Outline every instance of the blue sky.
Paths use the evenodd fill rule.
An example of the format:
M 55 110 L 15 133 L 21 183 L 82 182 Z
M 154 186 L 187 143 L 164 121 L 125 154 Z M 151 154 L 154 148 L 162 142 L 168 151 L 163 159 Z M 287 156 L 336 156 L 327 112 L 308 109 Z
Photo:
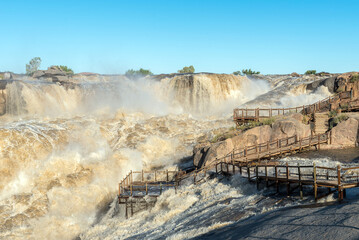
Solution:
M 157 74 L 174 72 L 186 65 L 194 65 L 197 72 L 229 73 L 246 68 L 251 68 L 266 74 L 295 72 L 302 73 L 311 68 L 319 71 L 340 72 L 359 70 L 359 1 L 349 0 L 224 0 L 166 0 L 88 1 L 36 1 L 0 0 L 0 71 L 25 72 L 25 65 L 33 57 L 38 56 L 42 58 L 41 68 L 45 69 L 51 65 L 66 65 L 78 72 L 123 73 L 128 69 L 146 68 Z

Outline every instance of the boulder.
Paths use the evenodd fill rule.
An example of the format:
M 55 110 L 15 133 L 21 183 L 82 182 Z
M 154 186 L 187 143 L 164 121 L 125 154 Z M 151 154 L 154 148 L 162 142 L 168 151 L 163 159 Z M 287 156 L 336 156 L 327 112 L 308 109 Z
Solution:
M 250 129 L 239 135 L 232 138 L 231 137 L 232 142 L 236 149 L 240 148 L 244 148 L 245 146 L 249 146 L 269 141 L 271 137 L 272 132 L 272 128 L 268 125 L 263 125 L 265 126 L 261 126 Z
M 193 152 L 193 165 L 197 167 L 203 166 L 202 165 L 204 160 L 209 148 L 210 148 L 211 144 L 208 142 L 209 143 L 204 143 L 198 144 L 194 147 Z
M 13 78 L 13 74 L 10 72 L 5 72 L 3 75 L 3 79 L 6 80 L 14 79 Z
M 60 67 L 56 66 L 52 66 L 50 67 L 45 71 L 45 75 L 48 76 L 55 76 L 53 75 L 60 76 L 65 76 L 67 75 L 66 72 L 63 71 Z
M 293 77 L 300 77 L 300 74 L 299 74 L 295 72 L 294 72 L 290 74 L 292 78 Z
M 335 85 L 336 83 L 336 77 L 330 77 L 325 79 L 316 81 L 311 83 L 307 85 L 306 90 L 314 91 L 320 87 L 320 86 L 324 86 L 328 88 L 329 92 L 334 93 L 336 89 Z
M 295 113 L 290 116 L 290 117 L 300 122 L 303 122 L 303 115 L 300 113 Z
M 52 82 L 65 82 L 69 81 L 69 78 L 66 72 L 61 69 L 60 67 L 56 66 L 52 66 L 45 70 L 40 70 L 33 73 L 32 77 L 34 78 L 41 79 L 39 78 L 51 79 Z
M 297 137 L 299 138 L 303 138 L 308 136 L 311 134 L 311 130 L 309 125 L 306 125 L 299 121 L 293 118 L 289 118 L 289 119 L 278 120 L 273 124 L 272 129 L 271 141 L 278 139 L 289 137 L 295 135 L 299 136 Z
M 332 131 L 332 148 L 334 147 L 338 148 L 339 147 L 352 147 L 357 145 L 358 129 L 359 121 L 353 118 L 349 118 L 349 119 L 340 123 L 330 131 Z
M 219 158 L 224 156 L 230 152 L 235 148 L 231 139 L 226 139 L 226 140 L 212 144 L 207 151 L 202 162 L 202 164 L 198 163 L 198 167 L 200 167 L 203 165 L 208 165 L 216 161 L 216 158 Z

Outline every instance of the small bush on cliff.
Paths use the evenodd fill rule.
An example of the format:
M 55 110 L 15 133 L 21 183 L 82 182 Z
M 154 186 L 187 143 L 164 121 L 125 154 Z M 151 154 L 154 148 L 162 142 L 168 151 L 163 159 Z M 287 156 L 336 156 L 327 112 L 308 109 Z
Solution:
M 31 59 L 29 63 L 30 64 L 26 64 L 26 73 L 27 75 L 31 75 L 35 72 L 38 71 L 39 68 L 41 64 L 41 59 L 40 57 L 36 57 L 32 59 Z
M 74 73 L 72 69 L 66 66 L 61 65 L 59 66 L 58 67 L 67 74 L 69 75 L 73 75 Z
M 141 68 L 138 70 L 129 69 L 125 74 L 126 76 L 131 78 L 138 77 L 143 77 L 149 75 L 153 75 L 153 74 L 150 70 L 146 70 L 146 69 Z
M 337 111 L 335 110 L 331 110 L 328 115 L 330 117 L 328 118 L 333 118 L 337 116 Z
M 307 75 L 316 74 L 316 70 L 307 70 L 305 73 L 305 75 Z
M 178 73 L 194 73 L 195 71 L 195 67 L 194 69 L 193 65 L 189 65 L 191 66 L 186 67 L 188 66 L 183 67 L 183 69 L 179 70 L 178 69 Z
M 359 80 L 359 74 L 358 73 L 354 73 L 356 74 L 353 74 L 350 80 L 350 82 L 354 83 L 355 82 Z
M 247 75 L 260 74 L 260 72 L 258 71 L 253 71 L 250 69 L 244 69 L 241 71 L 237 71 L 232 73 L 235 75 Z
M 345 121 L 349 119 L 349 118 L 350 117 L 345 114 L 341 114 L 337 115 L 338 114 L 334 115 L 334 116 L 330 118 L 329 123 L 329 129 L 331 129 L 337 125 L 341 122 Z M 330 114 L 329 115 L 330 117 Z

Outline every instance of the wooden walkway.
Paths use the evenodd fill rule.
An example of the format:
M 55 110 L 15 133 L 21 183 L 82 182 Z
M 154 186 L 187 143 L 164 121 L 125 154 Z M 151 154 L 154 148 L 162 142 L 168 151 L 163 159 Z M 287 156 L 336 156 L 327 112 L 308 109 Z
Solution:
M 234 165 L 231 163 L 221 162 L 216 164 L 216 172 L 227 175 L 232 175 L 236 173 L 236 169 L 244 177 L 248 178 L 249 181 L 253 181 L 257 183 L 257 188 L 259 188 L 260 182 L 265 182 L 265 186 L 267 187 L 275 185 L 278 193 L 280 184 L 286 185 L 287 189 L 287 195 L 289 196 L 295 189 L 299 188 L 300 197 L 303 198 L 303 186 L 306 185 L 312 186 L 315 200 L 317 200 L 324 196 L 318 197 L 318 188 L 327 188 L 329 193 L 333 193 L 333 190 L 338 192 L 338 198 L 341 202 L 345 196 L 346 192 L 345 190 L 349 188 L 359 187 L 359 166 L 344 168 L 339 165 L 335 168 L 331 168 L 322 166 L 317 166 L 314 164 L 309 166 L 299 165 L 282 165 L 278 163 L 270 164 L 267 163 L 263 164 L 254 164 L 245 166 L 243 165 Z
M 331 110 L 331 104 L 336 101 L 339 101 L 351 99 L 352 93 L 351 91 L 345 91 L 347 92 L 342 92 L 332 96 L 326 98 L 313 104 L 300 106 L 291 108 L 267 108 L 269 109 L 261 108 L 256 108 L 252 109 L 244 108 L 238 108 L 234 109 L 233 115 L 233 119 L 238 125 L 246 122 L 253 121 L 258 121 L 261 119 L 269 118 L 277 116 L 286 115 L 292 113 L 301 113 L 305 115 L 316 113 L 316 112 L 329 111 Z M 355 104 L 347 109 L 350 110 L 359 109 L 359 107 Z
M 177 189 L 181 182 L 193 178 L 193 183 L 196 184 L 206 179 L 207 172 L 215 169 L 217 173 L 230 174 L 234 174 L 236 167 L 242 175 L 244 170 L 247 166 L 247 175 L 251 181 L 251 169 L 254 162 L 258 163 L 261 161 L 296 153 L 303 150 L 312 148 L 313 146 L 319 149 L 321 144 L 330 144 L 331 132 L 322 134 L 310 136 L 305 138 L 298 139 L 297 135 L 285 138 L 267 142 L 239 149 L 235 149 L 231 152 L 221 158 L 217 158 L 214 162 L 207 164 L 201 168 L 188 173 L 181 171 L 130 171 L 119 184 L 119 204 L 125 205 L 125 217 L 131 216 L 136 212 L 147 208 L 154 204 L 156 198 L 165 190 L 171 188 Z M 274 166 L 275 162 L 271 162 L 266 165 L 267 167 Z M 309 180 L 302 179 L 303 184 L 307 184 Z M 144 199 L 145 197 L 154 199 L 148 202 Z M 266 179 L 271 180 L 271 176 L 265 176 Z M 283 179 L 279 178 L 274 181 L 283 181 Z M 289 181 L 294 181 L 291 177 Z M 229 169 L 230 165 L 232 170 Z M 276 168 L 280 168 L 278 165 Z M 262 177 L 262 175 L 257 176 Z
M 131 172 L 123 179 L 119 185 L 118 203 L 125 206 L 125 216 L 127 218 L 135 213 L 149 208 L 154 206 L 157 197 L 165 190 L 171 188 L 177 189 L 185 180 L 189 180 L 195 184 L 206 181 L 210 171 L 227 176 L 239 174 L 250 182 L 255 182 L 258 190 L 262 185 L 268 188 L 274 186 L 279 193 L 280 185 L 286 186 L 286 192 L 288 197 L 297 190 L 300 197 L 303 198 L 303 186 L 312 187 L 313 191 L 314 199 L 317 200 L 334 192 L 338 192 L 338 200 L 342 201 L 346 194 L 346 189 L 359 187 L 359 166 L 351 167 L 343 167 L 340 165 L 334 168 L 312 165 L 293 165 L 276 162 L 262 162 L 242 163 L 238 162 L 234 163 L 219 161 L 209 167 L 207 166 L 198 170 L 187 173 L 183 171 L 149 171 Z
M 267 142 L 245 147 L 240 149 L 235 149 L 231 152 L 224 156 L 216 159 L 216 162 L 229 162 L 233 164 L 236 163 L 249 163 L 254 161 L 258 161 L 268 159 L 275 157 L 279 157 L 285 155 L 290 155 L 314 147 L 320 150 L 320 146 L 324 144 L 331 144 L 331 132 L 327 132 L 322 134 L 314 135 L 299 139 L 297 135 L 285 138 Z

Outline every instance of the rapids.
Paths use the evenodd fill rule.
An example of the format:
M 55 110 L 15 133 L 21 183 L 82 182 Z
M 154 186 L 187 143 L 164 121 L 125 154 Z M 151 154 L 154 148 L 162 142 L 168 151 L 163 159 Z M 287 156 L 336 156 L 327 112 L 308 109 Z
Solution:
M 190 186 L 181 190 L 180 195 L 184 200 L 180 209 L 174 209 L 180 199 L 174 199 L 171 192 L 164 193 L 152 211 L 139 214 L 147 220 L 136 217 L 127 224 L 118 219 L 109 217 L 109 205 L 116 198 L 117 184 L 129 170 L 169 168 L 178 168 L 179 164 L 190 164 L 187 159 L 192 155 L 192 147 L 198 142 L 210 140 L 214 135 L 212 130 L 232 127 L 231 114 L 233 108 L 261 96 L 271 96 L 266 99 L 282 104 L 281 99 L 286 102 L 295 97 L 293 93 L 275 98 L 268 93 L 277 88 L 265 80 L 256 80 L 241 76 L 209 74 L 184 75 L 166 76 L 160 79 L 144 78 L 138 79 L 114 78 L 86 81 L 82 80 L 68 86 L 41 81 L 22 80 L 8 83 L 4 93 L 6 112 L 0 119 L 0 239 L 73 239 L 78 236 L 101 239 L 105 236 L 114 237 L 110 234 L 102 235 L 101 231 L 109 231 L 105 225 L 114 226 L 120 221 L 122 225 L 112 231 L 119 236 L 128 236 L 142 232 L 137 229 L 125 230 L 136 226 L 146 225 L 148 221 L 154 221 L 159 226 L 169 222 L 196 221 L 188 216 L 195 213 L 195 208 L 187 212 L 194 204 L 206 207 L 230 195 L 235 198 L 238 206 L 253 200 L 252 191 L 230 186 L 237 182 L 225 185 L 215 180 L 199 186 Z M 227 223 L 217 218 L 200 230 L 204 232 Z M 194 230 L 190 228 L 172 238 L 183 239 Z M 315 93 L 317 99 L 328 94 L 325 90 Z M 180 214 L 181 221 L 175 219 Z M 263 211 L 259 208 L 253 212 Z M 88 231 L 91 226 L 95 227 Z

